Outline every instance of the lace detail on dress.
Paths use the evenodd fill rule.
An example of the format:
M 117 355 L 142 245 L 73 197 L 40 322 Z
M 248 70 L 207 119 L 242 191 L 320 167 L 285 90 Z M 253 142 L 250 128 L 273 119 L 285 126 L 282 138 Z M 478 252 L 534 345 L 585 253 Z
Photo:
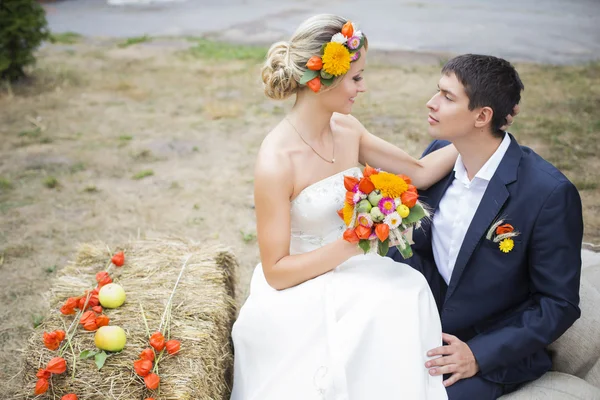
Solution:
M 343 181 L 343 176 L 347 175 L 359 178 L 361 174 L 359 167 L 355 167 L 330 176 L 307 187 L 291 202 L 291 231 L 290 254 L 298 254 L 311 251 L 332 242 L 341 237 L 345 229 L 345 225 L 336 212 L 343 207 L 346 192 Z

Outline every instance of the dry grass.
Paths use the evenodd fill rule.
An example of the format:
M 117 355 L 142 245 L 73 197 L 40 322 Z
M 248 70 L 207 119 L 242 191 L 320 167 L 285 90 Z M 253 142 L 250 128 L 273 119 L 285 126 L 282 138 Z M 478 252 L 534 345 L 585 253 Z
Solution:
M 279 104 L 265 98 L 260 87 L 259 64 L 265 49 L 240 46 L 223 47 L 204 40 L 154 39 L 119 47 L 120 42 L 77 38 L 70 44 L 47 45 L 40 53 L 34 85 L 0 88 L 0 219 L 0 269 L 3 275 L 0 293 L 0 318 L 5 322 L 0 330 L 0 382 L 16 385 L 10 378 L 21 370 L 20 358 L 36 317 L 45 314 L 43 293 L 51 287 L 53 276 L 45 270 L 56 264 L 59 271 L 71 256 L 76 243 L 100 239 L 112 246 L 139 235 L 171 234 L 207 242 L 218 241 L 232 246 L 240 261 L 238 301 L 244 300 L 251 272 L 258 259 L 255 235 L 252 193 L 252 173 L 255 156 L 262 139 L 291 106 L 291 101 Z M 522 110 L 512 130 L 520 142 L 533 148 L 557 165 L 579 186 L 584 201 L 585 241 L 600 243 L 599 141 L 600 64 L 574 67 L 518 66 L 526 86 Z M 354 112 L 372 132 L 418 156 L 428 142 L 425 103 L 436 88 L 441 59 L 414 54 L 371 56 L 366 77 L 370 91 L 358 100 Z M 52 188 L 45 187 L 46 177 L 53 177 L 59 184 Z M 131 178 L 142 171 L 154 172 L 140 180 Z
M 100 373 L 92 360 L 82 360 L 79 355 L 86 350 L 96 350 L 93 333 L 76 326 L 73 338 L 63 354 L 68 366 L 66 373 L 54 376 L 48 393 L 41 398 L 59 398 L 68 393 L 76 393 L 80 398 L 104 400 L 145 398 L 152 396 L 167 399 L 227 399 L 230 393 L 231 383 L 232 351 L 229 337 L 236 310 L 233 294 L 236 259 L 228 250 L 170 238 L 158 240 L 135 241 L 122 247 L 126 253 L 126 264 L 121 268 L 111 267 L 110 276 L 124 288 L 127 294 L 126 303 L 117 309 L 105 309 L 103 313 L 110 318 L 110 325 L 121 326 L 127 334 L 127 346 L 120 353 L 110 353 Z M 26 351 L 22 388 L 15 398 L 34 399 L 33 389 L 37 380 L 34 374 L 58 353 L 43 348 L 42 332 L 64 329 L 77 324 L 78 316 L 64 316 L 58 310 L 68 297 L 77 297 L 94 286 L 96 273 L 105 270 L 112 253 L 105 243 L 82 245 L 75 261 L 64 267 L 52 286 L 46 319 L 30 337 Z M 133 371 L 133 363 L 144 348 L 148 348 L 148 335 L 166 326 L 161 318 L 173 292 L 169 326 L 164 333 L 167 338 L 181 341 L 181 350 L 176 356 L 162 356 L 157 372 L 161 378 L 160 395 L 146 389 L 143 380 Z

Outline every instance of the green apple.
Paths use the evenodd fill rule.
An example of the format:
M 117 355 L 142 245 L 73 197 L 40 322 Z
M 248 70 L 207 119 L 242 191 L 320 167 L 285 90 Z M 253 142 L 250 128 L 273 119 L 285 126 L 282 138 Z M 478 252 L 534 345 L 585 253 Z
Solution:
M 96 331 L 94 340 L 96 347 L 102 350 L 113 352 L 121 351 L 125 347 L 126 341 L 126 336 L 125 332 L 121 327 L 112 325 L 111 325 L 101 327 Z
M 116 308 L 120 306 L 125 302 L 126 296 L 124 289 L 118 284 L 114 283 L 111 283 L 106 285 L 101 288 L 98 294 L 98 298 L 101 305 L 106 308 Z

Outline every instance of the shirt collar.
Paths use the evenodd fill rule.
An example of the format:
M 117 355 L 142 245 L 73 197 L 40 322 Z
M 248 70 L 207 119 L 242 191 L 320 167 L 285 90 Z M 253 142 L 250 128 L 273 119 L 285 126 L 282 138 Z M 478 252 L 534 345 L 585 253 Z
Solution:
M 505 133 L 504 137 L 500 145 L 494 153 L 476 174 L 473 180 L 478 179 L 484 180 L 489 182 L 491 180 L 509 147 L 511 142 L 509 135 Z M 455 178 L 464 183 L 469 183 L 468 175 L 460 154 L 459 155 L 454 165 Z

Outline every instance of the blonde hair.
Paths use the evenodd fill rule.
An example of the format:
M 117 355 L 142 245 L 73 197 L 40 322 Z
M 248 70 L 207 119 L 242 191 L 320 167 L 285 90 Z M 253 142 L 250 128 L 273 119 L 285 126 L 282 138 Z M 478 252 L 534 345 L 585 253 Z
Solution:
M 333 35 L 340 32 L 347 20 L 339 16 L 328 14 L 321 14 L 309 18 L 299 26 L 289 42 L 285 41 L 276 42 L 270 48 L 261 72 L 265 94 L 272 99 L 283 100 L 296 93 L 301 88 L 299 82 L 306 69 L 306 64 L 311 57 L 320 54 L 323 44 L 330 42 Z M 365 36 L 365 49 L 368 47 Z

